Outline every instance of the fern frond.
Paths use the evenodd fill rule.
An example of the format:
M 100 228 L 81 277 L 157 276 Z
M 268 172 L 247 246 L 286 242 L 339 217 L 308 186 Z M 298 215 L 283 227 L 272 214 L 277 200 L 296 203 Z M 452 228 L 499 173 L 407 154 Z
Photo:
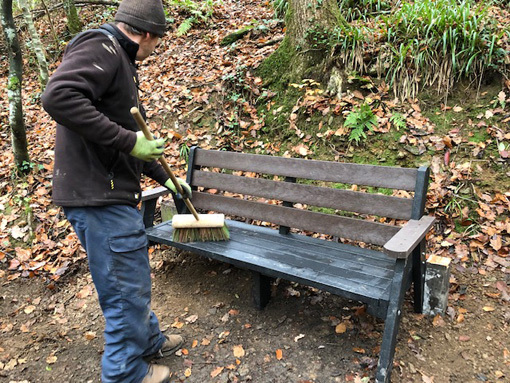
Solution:
M 181 36 L 186 35 L 192 27 L 195 22 L 196 22 L 196 18 L 192 17 L 189 18 L 184 20 L 180 25 L 177 30 L 176 35 L 180 37 Z

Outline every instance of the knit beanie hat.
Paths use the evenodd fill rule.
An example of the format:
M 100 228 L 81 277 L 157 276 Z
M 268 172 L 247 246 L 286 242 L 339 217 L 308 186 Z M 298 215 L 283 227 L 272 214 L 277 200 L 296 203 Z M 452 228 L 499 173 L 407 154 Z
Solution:
M 115 21 L 119 22 L 123 22 L 141 31 L 153 33 L 161 37 L 165 34 L 165 15 L 163 7 L 162 0 L 123 0 L 120 5 L 116 14 Z

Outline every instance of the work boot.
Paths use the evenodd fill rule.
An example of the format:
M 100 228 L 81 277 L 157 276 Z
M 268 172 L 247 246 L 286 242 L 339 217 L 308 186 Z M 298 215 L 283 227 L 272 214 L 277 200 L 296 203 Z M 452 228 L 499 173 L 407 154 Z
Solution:
M 155 359 L 163 358 L 164 357 L 169 356 L 179 350 L 183 344 L 184 340 L 182 336 L 173 334 L 174 335 L 165 335 L 166 339 L 161 348 L 155 353 L 144 358 L 148 361 Z
M 150 364 L 146 375 L 142 381 L 142 383 L 170 383 L 170 369 L 165 366 L 153 364 Z

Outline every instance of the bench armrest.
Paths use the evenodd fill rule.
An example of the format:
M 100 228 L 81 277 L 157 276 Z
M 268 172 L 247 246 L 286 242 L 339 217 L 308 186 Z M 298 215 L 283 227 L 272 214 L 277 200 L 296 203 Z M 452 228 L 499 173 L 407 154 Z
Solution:
M 424 237 L 435 221 L 435 218 L 431 216 L 424 216 L 419 220 L 410 220 L 387 242 L 384 246 L 384 253 L 394 258 L 407 258 L 416 246 Z
M 169 194 L 170 192 L 166 187 L 162 186 L 156 188 L 148 190 L 142 192 L 142 196 L 141 201 L 144 202 L 149 200 L 156 199 L 162 196 Z

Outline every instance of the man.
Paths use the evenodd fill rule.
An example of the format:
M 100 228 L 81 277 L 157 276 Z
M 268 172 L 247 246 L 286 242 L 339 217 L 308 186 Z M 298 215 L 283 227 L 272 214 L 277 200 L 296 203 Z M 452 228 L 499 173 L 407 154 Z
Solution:
M 63 208 L 87 253 L 90 269 L 106 323 L 104 352 L 102 360 L 102 382 L 107 383 L 157 383 L 168 382 L 170 373 L 168 367 L 146 362 L 158 356 L 169 355 L 181 347 L 183 340 L 179 335 L 164 336 L 160 330 L 158 321 L 151 309 L 151 282 L 145 230 L 142 219 L 137 207 L 141 197 L 140 178 L 142 173 L 154 179 L 175 193 L 175 188 L 162 168 L 156 161 L 163 153 L 164 139 L 148 141 L 139 130 L 129 111 L 134 105 L 141 109 L 138 98 L 138 79 L 134 62 L 143 60 L 151 54 L 165 32 L 165 16 L 161 0 L 123 0 L 113 23 L 80 34 L 68 44 L 61 64 L 51 78 L 42 98 L 44 108 L 57 122 L 53 192 L 54 202 Z M 183 180 L 179 181 L 188 195 L 191 189 Z

